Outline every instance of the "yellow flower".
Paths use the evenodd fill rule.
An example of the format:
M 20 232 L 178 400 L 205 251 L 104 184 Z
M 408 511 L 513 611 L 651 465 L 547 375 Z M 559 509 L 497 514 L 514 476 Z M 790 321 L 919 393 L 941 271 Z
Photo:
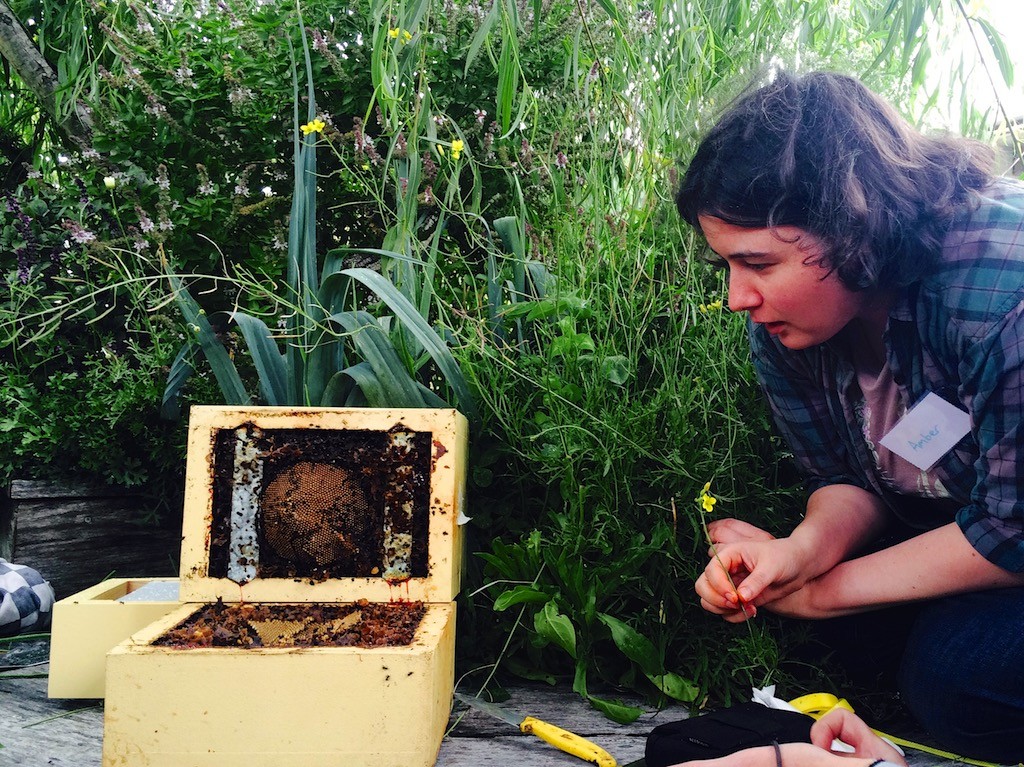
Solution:
M 720 299 L 707 304 L 701 304 L 697 307 L 701 313 L 706 314 L 710 312 L 723 310 L 723 301 Z
M 456 139 L 451 142 L 452 159 L 457 160 L 460 156 L 464 148 L 464 143 L 461 139 Z
M 704 513 L 712 513 L 717 500 L 714 496 L 710 494 L 710 481 L 703 486 L 700 496 L 698 500 L 702 508 Z
M 314 132 L 322 134 L 326 124 L 324 121 L 319 118 L 315 118 L 314 120 L 306 124 L 299 126 L 304 136 Z
M 393 39 L 398 39 L 400 32 L 400 28 L 393 28 L 388 31 L 389 37 Z
M 406 42 L 411 41 L 412 37 L 411 33 L 407 30 L 403 30 L 402 33 L 403 41 Z
M 403 44 L 409 42 L 412 38 L 412 34 L 407 30 L 406 30 L 397 27 L 389 29 L 388 34 L 391 39 L 399 39 L 400 36 Z

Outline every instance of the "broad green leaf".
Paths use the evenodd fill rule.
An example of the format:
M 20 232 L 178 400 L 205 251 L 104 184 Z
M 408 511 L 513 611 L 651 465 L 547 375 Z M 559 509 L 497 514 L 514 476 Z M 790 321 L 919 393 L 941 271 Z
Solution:
M 1013 60 L 1005 46 L 1003 38 L 987 19 L 975 17 L 974 21 L 981 27 L 999 66 L 1001 75 L 1007 86 L 1012 86 L 1014 81 L 1014 73 Z
M 393 406 L 393 399 L 388 391 L 381 383 L 371 365 L 367 362 L 360 362 L 339 372 L 336 377 L 349 378 L 353 381 L 354 385 L 349 391 L 345 401 L 346 405 L 353 403 L 353 395 L 355 391 L 361 392 L 365 403 L 371 407 L 384 407 Z M 340 390 L 343 384 L 339 383 L 336 390 Z
M 576 658 L 576 632 L 571 619 L 560 613 L 553 600 L 547 602 L 542 610 L 538 611 L 533 618 L 536 631 L 545 639 L 557 645 L 567 652 L 571 657 Z
M 545 602 L 549 600 L 551 595 L 528 586 L 518 585 L 513 588 L 503 592 L 495 599 L 493 607 L 495 611 L 500 612 L 510 607 L 518 604 L 527 603 Z
M 623 385 L 629 380 L 630 374 L 630 365 L 627 357 L 620 355 L 613 355 L 604 359 L 601 364 L 601 370 L 603 378 L 616 385 Z
M 416 339 L 434 362 L 455 394 L 457 405 L 472 423 L 479 423 L 479 415 L 471 392 L 462 372 L 446 344 L 437 333 L 416 310 L 409 300 L 398 291 L 393 284 L 377 272 L 362 268 L 344 270 L 340 273 L 359 281 L 371 290 L 394 312 L 395 316 Z
M 288 401 L 287 380 L 285 362 L 269 329 L 262 320 L 242 312 L 233 312 L 231 317 L 240 329 L 257 371 L 264 396 L 270 405 L 291 405 L 300 403 Z
M 502 134 L 507 134 L 511 129 L 511 120 L 512 110 L 519 83 L 519 73 L 518 64 L 514 51 L 516 43 L 514 34 L 504 28 L 498 67 L 498 85 L 496 97 L 496 114 Z
M 693 702 L 697 697 L 700 691 L 694 683 L 672 672 L 659 675 L 646 674 L 647 678 L 667 696 L 685 703 Z
M 618 9 L 612 0 L 597 0 L 602 9 L 604 10 L 615 23 L 621 24 L 622 20 Z
M 353 387 L 355 386 L 355 379 L 345 371 L 338 371 L 330 379 L 321 397 L 320 406 L 325 407 L 340 407 L 345 405 Z
M 500 16 L 500 2 L 493 2 L 490 11 L 478 28 L 471 42 L 466 55 L 466 61 L 463 73 L 464 77 L 469 74 L 469 70 L 476 58 L 481 47 L 489 35 L 495 23 Z
M 182 389 L 185 383 L 194 371 L 190 359 L 193 353 L 199 350 L 197 346 L 193 341 L 187 341 L 179 351 L 170 367 L 161 402 L 161 417 L 170 420 L 177 420 L 181 414 L 179 398 Z
M 625 704 L 620 701 L 611 701 L 599 698 L 589 694 L 587 697 L 590 703 L 598 710 L 614 721 L 623 724 L 628 724 L 634 722 L 644 713 L 643 709 Z
M 345 329 L 362 358 L 369 364 L 388 401 L 374 406 L 408 407 L 417 408 L 425 406 L 416 383 L 409 374 L 389 339 L 373 316 L 366 312 L 343 312 L 331 315 L 330 320 L 338 323 Z M 371 393 L 365 392 L 369 400 Z
M 507 216 L 495 220 L 493 224 L 501 239 L 507 253 L 511 254 L 521 260 L 525 260 L 525 249 L 521 230 L 518 217 L 512 216 Z
M 653 643 L 627 624 L 615 617 L 605 613 L 598 613 L 596 617 L 610 629 L 614 643 L 623 654 L 638 665 L 647 675 L 656 674 L 663 671 L 663 664 L 660 656 Z
M 229 355 L 217 337 L 205 314 L 184 287 L 179 277 L 172 273 L 168 273 L 175 301 L 181 311 L 190 332 L 194 334 L 194 340 L 201 348 L 219 385 L 226 404 L 249 404 L 251 400 Z

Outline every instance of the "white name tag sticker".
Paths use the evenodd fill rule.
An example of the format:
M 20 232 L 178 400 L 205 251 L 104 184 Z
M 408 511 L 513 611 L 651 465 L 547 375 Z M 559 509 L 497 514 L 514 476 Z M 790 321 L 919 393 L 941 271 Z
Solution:
M 893 429 L 880 440 L 881 445 L 923 471 L 929 469 L 970 431 L 970 419 L 967 413 L 930 391 L 896 423 Z

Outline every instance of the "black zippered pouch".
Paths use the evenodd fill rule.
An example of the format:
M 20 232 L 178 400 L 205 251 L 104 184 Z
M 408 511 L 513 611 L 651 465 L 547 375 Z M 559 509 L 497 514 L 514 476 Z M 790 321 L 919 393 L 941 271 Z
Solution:
M 645 750 L 646 767 L 667 767 L 686 761 L 719 758 L 747 748 L 770 745 L 774 742 L 781 743 L 801 742 L 810 743 L 810 730 L 814 720 L 808 715 L 785 710 L 769 708 L 758 703 L 752 702 L 715 710 L 683 720 L 665 723 L 654 728 L 648 737 Z

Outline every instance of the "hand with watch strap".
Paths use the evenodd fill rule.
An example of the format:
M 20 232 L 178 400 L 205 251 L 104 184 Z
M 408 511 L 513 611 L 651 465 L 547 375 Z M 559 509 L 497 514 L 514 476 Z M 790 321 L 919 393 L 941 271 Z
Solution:
M 847 709 L 836 708 L 815 722 L 810 731 L 811 743 L 786 743 L 747 749 L 718 759 L 685 762 L 686 767 L 783 767 L 908 767 L 904 757 L 888 743 L 871 731 L 865 722 Z M 840 754 L 831 750 L 833 740 L 839 740 L 853 748 L 853 752 Z

